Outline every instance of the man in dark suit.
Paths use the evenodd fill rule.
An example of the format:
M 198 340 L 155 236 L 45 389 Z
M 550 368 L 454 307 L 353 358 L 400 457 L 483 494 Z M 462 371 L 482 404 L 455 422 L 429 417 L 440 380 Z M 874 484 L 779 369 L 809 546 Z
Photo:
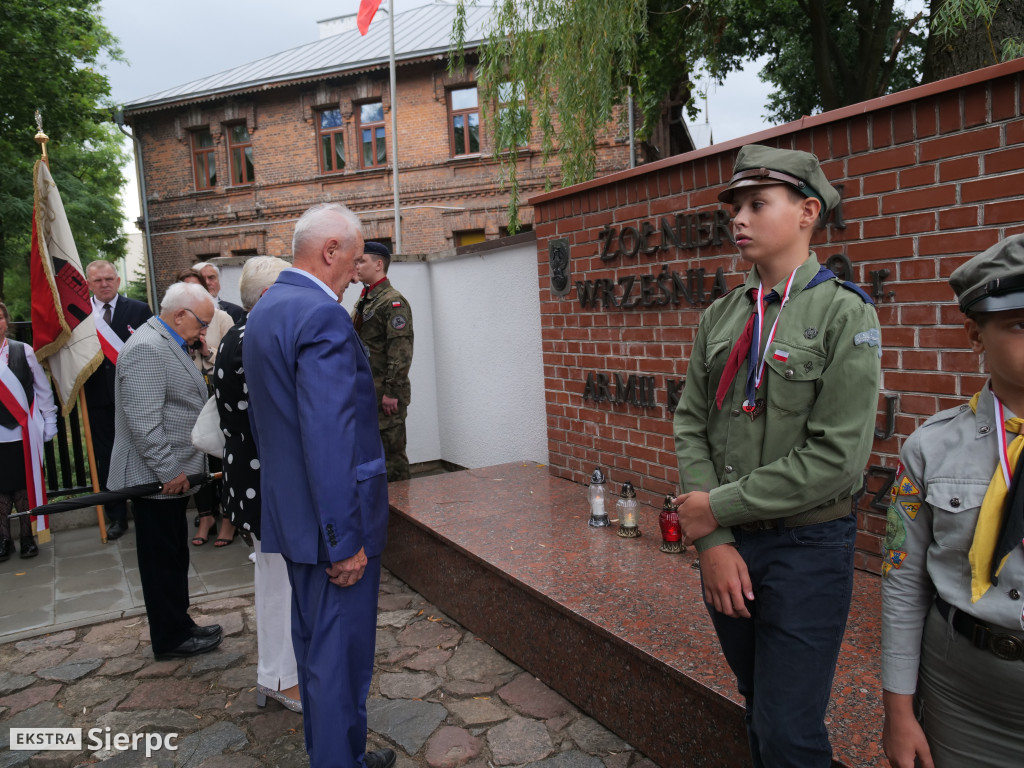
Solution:
M 97 467 L 97 474 L 102 490 L 108 490 L 107 479 L 114 440 L 115 422 L 115 367 L 120 349 L 125 341 L 153 315 L 148 304 L 119 295 L 120 278 L 112 263 L 97 259 L 86 266 L 86 276 L 92 296 L 93 316 L 105 358 L 100 366 L 85 382 L 84 388 Z M 108 540 L 116 540 L 127 531 L 127 504 L 121 501 L 105 505 Z
M 208 397 L 207 384 L 188 353 L 189 346 L 202 341 L 216 310 L 211 296 L 198 284 L 176 283 L 169 287 L 160 306 L 160 315 L 146 321 L 124 345 L 118 359 L 115 378 L 116 432 L 107 484 L 114 490 L 150 483 L 162 483 L 162 493 L 133 502 L 139 570 L 154 656 L 158 659 L 190 656 L 212 650 L 221 642 L 221 628 L 216 625 L 198 627 L 188 614 L 189 601 L 188 580 L 189 556 L 186 514 L 189 486 L 188 475 L 206 471 L 206 456 L 192 445 L 191 431 Z
M 243 321 L 246 316 L 245 310 L 238 305 L 219 298 L 220 289 L 219 268 L 211 263 L 207 262 L 199 262 L 192 267 L 200 273 L 206 284 L 206 288 L 214 298 L 218 308 L 222 309 L 229 315 L 236 325 Z
M 396 762 L 393 750 L 366 751 L 366 698 L 372 678 L 381 553 L 385 545 L 388 510 L 385 459 L 377 425 L 376 397 L 368 358 L 338 297 L 354 276 L 354 260 L 364 247 L 359 220 L 348 209 L 336 203 L 314 206 L 298 220 L 293 239 L 293 268 L 285 269 L 249 314 L 242 357 L 248 381 L 250 422 L 260 457 L 263 550 L 284 555 L 292 587 L 292 636 L 298 667 L 306 743 L 311 768 L 388 768 Z

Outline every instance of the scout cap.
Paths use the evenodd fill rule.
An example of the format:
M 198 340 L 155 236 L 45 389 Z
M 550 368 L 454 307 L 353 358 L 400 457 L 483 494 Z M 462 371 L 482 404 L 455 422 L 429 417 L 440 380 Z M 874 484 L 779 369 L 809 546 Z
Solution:
M 390 260 L 391 254 L 387 246 L 381 243 L 373 241 L 365 241 L 363 250 L 364 254 L 370 254 Z
M 957 295 L 960 308 L 965 314 L 1000 311 L 1024 308 L 1024 234 L 1016 234 L 999 242 L 954 270 L 949 279 L 950 284 Z
M 816 197 L 822 204 L 822 217 L 840 202 L 840 195 L 831 185 L 822 171 L 817 157 L 811 153 L 795 150 L 787 150 L 754 144 L 744 146 L 739 150 L 729 184 L 717 197 L 722 203 L 731 204 L 734 190 L 742 187 L 767 185 L 788 184 L 806 197 Z

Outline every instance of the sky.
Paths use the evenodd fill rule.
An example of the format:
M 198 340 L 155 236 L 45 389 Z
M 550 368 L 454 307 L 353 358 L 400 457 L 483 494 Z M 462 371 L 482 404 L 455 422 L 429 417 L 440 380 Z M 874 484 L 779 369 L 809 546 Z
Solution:
M 135 0 L 103 0 L 102 15 L 106 26 L 119 41 L 126 62 L 107 61 L 105 72 L 110 79 L 112 96 L 117 103 L 124 103 L 319 39 L 316 21 L 358 12 L 358 0 L 176 0 L 164 3 L 146 3 Z M 766 88 L 756 77 L 757 65 L 752 65 L 745 71 L 731 75 L 723 86 L 711 86 L 708 96 L 708 113 L 716 143 L 756 132 L 770 125 L 762 118 Z M 133 222 L 140 214 L 133 161 L 124 171 L 131 181 L 122 194 L 127 222 Z M 425 4 L 425 0 L 394 0 L 398 13 Z M 386 16 L 380 11 L 373 24 L 386 23 Z M 130 232 L 138 231 L 132 223 L 125 228 Z M 704 123 L 704 112 L 696 122 Z

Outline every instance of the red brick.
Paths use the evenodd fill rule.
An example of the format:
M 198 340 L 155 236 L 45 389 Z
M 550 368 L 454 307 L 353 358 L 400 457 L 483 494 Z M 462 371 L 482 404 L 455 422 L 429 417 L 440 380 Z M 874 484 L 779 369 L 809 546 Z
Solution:
M 862 178 L 863 195 L 869 195 L 890 192 L 897 189 L 898 176 L 896 172 L 887 172 L 876 174 Z
M 902 368 L 909 370 L 929 370 L 934 371 L 939 369 L 937 351 L 927 351 L 907 350 L 902 352 Z
M 991 202 L 984 205 L 984 224 L 989 225 L 1013 223 L 1021 222 L 1024 217 L 1024 203 L 1020 199 L 997 202 Z
M 925 141 L 919 145 L 919 157 L 921 162 L 952 157 L 962 156 L 993 149 L 1000 147 L 1000 129 L 997 125 L 977 130 L 960 133 L 956 135 Z
M 969 260 L 970 256 L 955 256 L 945 256 L 940 259 L 940 269 L 939 276 L 943 278 L 948 278 L 957 267 Z
M 913 104 L 904 104 L 896 107 L 893 111 L 893 136 L 895 144 L 901 144 L 913 141 L 916 137 L 914 127 Z
M 847 125 L 844 122 L 830 126 L 829 130 L 830 134 L 831 157 L 836 159 L 850 155 L 850 148 Z
M 872 242 L 850 243 L 848 247 L 848 256 L 852 262 L 875 261 L 881 259 L 887 259 L 913 256 L 914 243 L 911 238 L 895 238 Z
M 928 235 L 920 237 L 918 241 L 918 250 L 921 255 L 942 255 L 956 253 L 979 253 L 999 240 L 998 233 L 988 229 L 981 228 L 965 232 L 951 232 L 935 235 Z
M 957 229 L 978 226 L 979 210 L 978 206 L 966 206 L 966 207 L 943 209 L 939 211 L 939 228 L 943 230 L 948 229 Z
M 934 279 L 936 275 L 936 264 L 935 260 L 926 258 L 916 258 L 912 260 L 903 261 L 899 263 L 899 280 L 923 280 Z
M 919 140 L 935 135 L 937 131 L 937 101 L 933 98 L 929 98 L 915 105 L 915 113 L 916 135 Z
M 928 328 L 919 330 L 919 346 L 926 348 L 957 348 L 963 345 L 964 339 L 964 333 L 962 328 Z
M 945 134 L 955 131 L 959 131 L 962 127 L 960 96 L 959 90 L 954 92 L 941 94 L 938 98 L 939 118 L 939 132 Z
M 937 281 L 887 282 L 886 286 L 894 290 L 896 294 L 896 300 L 900 302 L 928 302 L 940 304 L 949 300 L 950 294 L 950 288 L 947 281 Z
M 929 213 L 912 214 L 899 217 L 899 231 L 903 235 L 934 231 L 936 227 L 936 217 L 934 212 L 928 212 Z
M 934 415 L 937 410 L 935 397 L 923 396 L 911 394 L 901 394 L 900 399 L 900 408 L 905 413 L 916 414 L 920 414 L 928 416 Z
M 943 373 L 934 373 L 916 372 L 912 373 L 889 371 L 885 375 L 887 389 L 911 392 L 919 392 L 937 394 L 945 394 L 953 391 L 955 379 L 954 375 Z M 921 334 L 928 333 L 930 329 L 922 329 Z
M 980 356 L 972 351 L 955 351 L 951 350 L 942 352 L 942 359 L 941 370 L 951 372 L 971 373 L 974 374 L 981 373 L 982 366 Z M 966 340 L 966 333 L 963 338 Z
M 862 222 L 863 237 L 869 239 L 895 236 L 897 233 L 896 219 L 892 217 L 873 219 Z
M 872 130 L 873 146 L 877 148 L 882 147 L 890 146 L 892 142 L 891 112 L 885 111 L 876 115 L 872 121 Z
M 935 325 L 937 322 L 937 308 L 933 306 L 923 305 L 903 305 L 900 310 L 900 322 L 906 325 Z
M 864 116 L 856 116 L 849 121 L 849 125 L 850 145 L 851 153 L 855 156 L 870 149 L 870 143 L 868 133 L 868 118 Z
M 956 200 L 956 190 L 954 186 L 949 185 L 924 189 L 892 193 L 882 198 L 882 212 L 887 214 L 918 210 L 932 210 L 940 207 L 954 204 Z
M 944 182 L 979 176 L 979 159 L 976 157 L 965 157 L 939 163 L 939 181 Z
M 879 171 L 913 165 L 917 160 L 916 146 L 902 146 L 855 156 L 848 161 L 848 173 L 852 176 L 863 175 Z
M 1003 77 L 991 82 L 991 109 L 993 121 L 1001 121 L 1017 116 L 1017 79 L 1013 77 Z
M 994 174 L 1010 172 L 1020 170 L 1024 165 L 1024 159 L 1022 159 L 1020 148 L 989 153 L 984 156 L 984 165 L 986 174 Z
M 983 200 L 990 200 L 1024 196 L 1024 172 L 994 177 L 990 177 L 974 182 L 964 182 L 961 186 L 961 202 L 969 202 Z
M 984 89 L 975 88 L 965 92 L 964 99 L 964 123 L 965 127 L 972 127 L 986 122 L 988 118 L 987 95 Z
M 901 189 L 934 184 L 936 179 L 936 166 L 932 165 L 920 165 L 915 167 L 904 170 L 899 173 L 899 185 Z

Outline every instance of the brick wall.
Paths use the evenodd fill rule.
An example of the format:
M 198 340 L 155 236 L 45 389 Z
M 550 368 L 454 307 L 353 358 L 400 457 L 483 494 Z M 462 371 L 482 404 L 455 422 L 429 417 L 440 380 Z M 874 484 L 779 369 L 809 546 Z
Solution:
M 722 232 L 729 216 L 715 196 L 729 177 L 738 146 L 754 142 L 814 152 L 843 197 L 841 211 L 811 243 L 820 261 L 851 268 L 850 278 L 875 295 L 882 328 L 883 370 L 877 429 L 885 432 L 891 400 L 893 435 L 876 439 L 867 474 L 867 492 L 861 500 L 857 566 L 878 573 L 880 545 L 885 526 L 884 497 L 903 440 L 932 413 L 968 399 L 986 380 L 979 358 L 969 350 L 947 277 L 959 264 L 1004 237 L 1024 230 L 1024 119 L 1022 113 L 1024 59 L 817 116 L 532 199 L 536 224 L 550 464 L 552 473 L 583 483 L 596 465 L 607 468 L 614 484 L 632 480 L 642 501 L 657 506 L 678 482 L 669 409 L 673 392 L 683 379 L 700 312 L 722 288 L 740 284 L 747 268 Z M 568 245 L 571 288 L 565 296 L 553 295 L 549 249 Z M 630 307 L 606 306 L 622 300 L 631 277 Z
M 309 205 L 326 201 L 342 201 L 361 216 L 367 238 L 394 238 L 391 168 L 359 170 L 356 122 L 361 102 L 382 101 L 389 159 L 391 155 L 391 100 L 387 69 L 374 72 L 336 76 L 319 82 L 270 88 L 152 110 L 127 110 L 126 117 L 141 140 L 157 281 L 161 293 L 177 271 L 205 255 L 231 256 L 241 250 L 289 258 L 294 221 Z M 483 124 L 481 156 L 452 158 L 449 144 L 447 89 L 474 83 L 470 74 L 448 74 L 444 60 L 398 67 L 399 147 L 403 248 L 406 254 L 426 254 L 454 246 L 453 232 L 480 229 L 495 238 L 507 224 L 508 191 L 498 188 L 498 166 L 490 157 L 491 145 L 487 125 Z M 339 108 L 344 119 L 345 172 L 338 174 L 320 174 L 317 141 L 317 109 Z M 233 188 L 229 183 L 226 124 L 245 121 L 252 140 L 256 183 Z M 218 182 L 214 190 L 195 191 L 189 131 L 209 127 L 215 141 Z M 535 131 L 529 146 L 520 152 L 521 200 L 544 190 L 546 174 L 557 178 L 557 158 L 544 167 L 540 155 L 540 134 Z M 616 121 L 599 141 L 599 167 L 604 174 L 628 165 L 628 148 Z M 524 204 L 520 219 L 532 225 L 532 209 Z

